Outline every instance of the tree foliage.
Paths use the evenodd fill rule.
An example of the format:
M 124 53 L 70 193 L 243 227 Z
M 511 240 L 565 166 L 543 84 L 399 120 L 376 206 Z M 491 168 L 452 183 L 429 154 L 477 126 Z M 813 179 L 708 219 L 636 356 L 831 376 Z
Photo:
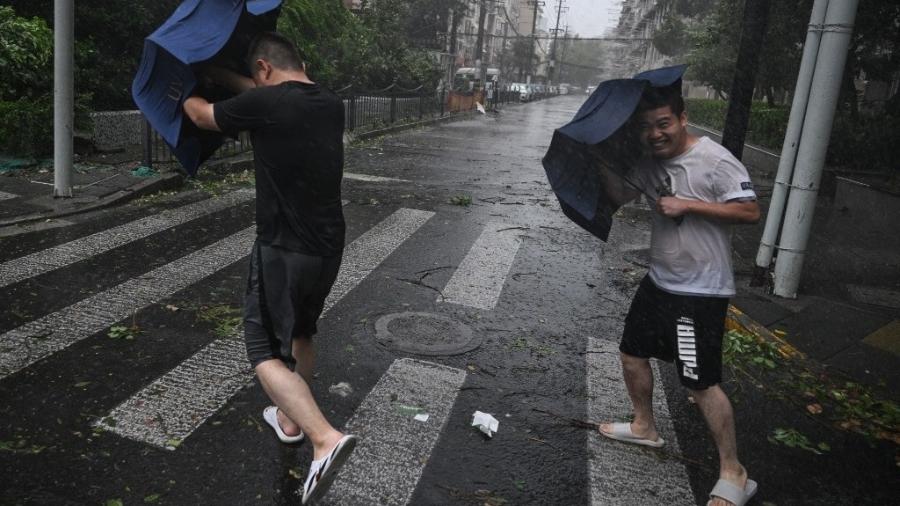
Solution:
M 0 75 L 0 100 L 13 100 L 25 97 L 34 97 L 42 95 L 52 88 L 52 83 L 47 78 L 52 72 L 53 50 L 53 35 L 45 21 L 39 18 L 26 18 L 17 16 L 13 9 L 7 6 L 0 6 L 0 67 L 4 71 Z
M 181 0 L 155 0 L 151 2 L 122 2 L 118 0 L 75 1 L 76 73 L 76 92 L 92 96 L 91 105 L 96 109 L 116 109 L 133 108 L 130 91 L 130 86 L 142 52 L 143 40 L 173 12 Z M 38 17 L 52 25 L 54 1 L 9 0 L 5 2 L 14 8 L 18 15 L 27 18 Z M 49 82 L 52 78 L 52 71 L 43 76 Z
M 661 5 L 669 9 L 670 16 L 654 36 L 654 45 L 665 54 L 683 57 L 691 65 L 687 78 L 706 84 L 722 94 L 730 89 L 741 31 L 741 16 L 735 14 L 743 11 L 744 0 L 662 0 Z M 855 108 L 856 97 L 849 78 L 864 75 L 870 79 L 890 81 L 900 69 L 900 3 L 895 0 L 867 0 L 859 3 L 847 66 L 847 76 L 843 102 Z M 814 0 L 780 0 L 770 3 L 769 21 L 765 42 L 761 49 L 760 66 L 757 76 L 757 87 L 770 101 L 793 91 L 807 33 L 807 27 Z
M 382 0 L 365 6 L 358 15 L 350 13 L 337 2 L 329 0 L 285 0 L 278 29 L 295 43 L 309 63 L 310 72 L 313 78 L 335 88 L 352 85 L 362 88 L 384 88 L 395 82 L 407 88 L 422 85 L 432 86 L 438 77 L 433 60 L 426 50 L 412 44 L 409 38 L 397 34 L 405 34 L 410 18 L 411 0 Z

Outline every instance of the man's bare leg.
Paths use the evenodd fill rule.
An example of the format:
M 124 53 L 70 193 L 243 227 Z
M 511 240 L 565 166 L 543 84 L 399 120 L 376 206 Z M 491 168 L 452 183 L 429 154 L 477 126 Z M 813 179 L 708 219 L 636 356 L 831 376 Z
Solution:
M 630 426 L 634 435 L 654 441 L 658 438 L 652 406 L 653 382 L 653 375 L 649 360 L 621 353 L 620 355 L 623 371 L 623 375 L 627 390 L 633 406 L 634 419 Z M 600 432 L 612 432 L 612 424 L 608 423 L 600 425 Z
M 265 391 L 280 411 L 284 411 L 288 418 L 296 422 L 304 432 L 313 445 L 315 460 L 323 458 L 331 451 L 341 438 L 343 434 L 335 429 L 325 418 L 315 401 L 307 383 L 300 375 L 289 369 L 285 363 L 278 359 L 271 359 L 256 365 L 256 373 Z
M 313 377 L 313 373 L 315 354 L 315 350 L 312 339 L 307 336 L 300 336 L 293 339 L 292 344 L 292 355 L 295 361 L 294 371 L 302 377 L 307 385 L 311 384 Z M 294 436 L 300 433 L 301 429 L 299 425 L 288 417 L 283 410 L 279 409 L 277 413 L 278 422 L 284 433 L 289 436 Z
M 720 478 L 728 481 L 743 489 L 746 485 L 748 476 L 746 470 L 738 461 L 734 417 L 732 406 L 728 398 L 722 389 L 718 385 L 702 390 L 690 390 L 709 427 L 718 450 L 720 461 Z M 727 506 L 732 504 L 719 498 L 712 500 L 712 506 Z

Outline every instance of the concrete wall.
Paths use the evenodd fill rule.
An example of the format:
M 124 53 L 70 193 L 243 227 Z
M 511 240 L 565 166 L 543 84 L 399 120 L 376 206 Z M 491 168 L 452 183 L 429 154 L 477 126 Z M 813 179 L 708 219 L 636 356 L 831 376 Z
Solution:
M 99 150 L 115 150 L 141 143 L 143 132 L 143 117 L 140 111 L 108 111 L 91 113 L 93 128 L 92 136 L 94 144 Z

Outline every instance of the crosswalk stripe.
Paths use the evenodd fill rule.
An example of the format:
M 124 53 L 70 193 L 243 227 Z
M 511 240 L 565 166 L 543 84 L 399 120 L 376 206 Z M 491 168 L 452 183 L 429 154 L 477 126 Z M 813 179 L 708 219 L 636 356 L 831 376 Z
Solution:
M 250 227 L 235 234 L 153 270 L 65 308 L 0 335 L 0 380 L 44 358 L 100 331 L 141 309 L 162 299 L 230 265 L 248 254 L 255 238 L 255 227 Z
M 366 174 L 353 173 L 345 172 L 342 176 L 346 179 L 362 181 L 367 182 L 410 182 L 410 181 L 402 179 L 387 177 L 370 175 Z
M 465 371 L 427 362 L 404 358 L 395 361 L 366 397 L 346 425 L 344 431 L 361 437 L 352 457 L 340 472 L 326 499 L 328 505 L 347 505 L 374 504 L 400 506 L 408 503 L 440 434 L 446 425 L 458 393 L 466 378 Z M 429 415 L 426 421 L 422 422 L 414 419 L 416 408 Z
M 21 257 L 0 264 L 0 288 L 34 276 L 48 272 L 105 252 L 145 237 L 204 216 L 253 199 L 254 189 L 246 189 L 183 206 L 117 226 L 103 231 Z
M 106 417 L 97 423 L 104 428 L 128 438 L 172 450 L 252 379 L 253 373 L 246 358 L 243 340 L 235 336 L 213 342 L 118 406 Z M 432 212 L 408 209 L 400 209 L 349 244 L 345 249 L 340 271 L 330 294 L 326 300 L 323 315 L 359 283 L 432 216 Z
M 442 301 L 491 311 L 497 304 L 508 273 L 521 243 L 518 228 L 497 222 L 491 222 L 485 228 L 442 291 Z
M 654 393 L 653 405 L 658 431 L 666 442 L 664 450 L 652 450 L 625 443 L 609 440 L 596 433 L 589 434 L 588 443 L 590 457 L 588 467 L 592 505 L 629 505 L 646 503 L 674 505 L 695 505 L 694 499 L 684 464 L 676 458 L 660 458 L 658 452 L 676 455 L 680 452 L 663 388 L 658 383 Z M 631 404 L 624 386 L 617 343 L 591 337 L 587 356 L 588 417 L 593 420 L 618 421 L 630 420 Z M 655 377 L 659 378 L 659 372 L 653 363 Z

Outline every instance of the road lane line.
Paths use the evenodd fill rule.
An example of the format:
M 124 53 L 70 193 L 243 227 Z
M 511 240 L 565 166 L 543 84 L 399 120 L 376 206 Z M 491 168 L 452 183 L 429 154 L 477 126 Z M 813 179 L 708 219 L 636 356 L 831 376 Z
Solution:
M 186 205 L 127 223 L 53 247 L 18 258 L 0 264 L 0 288 L 80 261 L 187 222 L 253 199 L 255 194 L 253 189 L 236 191 L 222 196 Z
M 169 449 L 173 449 L 219 409 L 253 378 L 240 334 L 213 342 L 118 406 L 106 417 L 97 422 L 98 426 L 134 440 Z M 358 284 L 429 219 L 435 213 L 409 209 L 400 209 L 349 244 L 345 249 L 339 274 L 324 307 L 323 315 Z
M 0 380 L 32 364 L 104 329 L 143 308 L 167 297 L 247 256 L 255 239 L 255 227 L 250 227 L 235 234 L 144 274 L 55 312 L 0 335 Z
M 408 504 L 440 434 L 446 425 L 459 391 L 467 377 L 464 371 L 428 362 L 404 358 L 395 361 L 366 397 L 342 431 L 360 436 L 359 443 L 349 461 L 340 472 L 325 501 L 329 505 L 348 505 L 373 504 L 399 506 Z M 425 422 L 414 420 L 415 412 L 412 408 L 420 408 L 421 412 L 429 415 Z
M 491 311 L 497 304 L 508 274 L 521 243 L 518 227 L 492 221 L 485 228 L 442 291 L 443 297 L 438 300 Z
M 592 506 L 629 506 L 635 504 L 695 505 L 687 472 L 682 462 L 676 458 L 659 458 L 658 453 L 662 451 L 668 454 L 681 455 L 663 388 L 657 380 L 653 402 L 658 431 L 667 443 L 663 450 L 651 450 L 631 444 L 610 440 L 593 432 L 588 437 L 589 460 L 588 469 Z M 632 408 L 623 381 L 617 343 L 590 337 L 587 361 L 588 419 L 600 421 L 625 421 L 630 419 Z M 653 363 L 654 377 L 659 378 L 659 371 Z

